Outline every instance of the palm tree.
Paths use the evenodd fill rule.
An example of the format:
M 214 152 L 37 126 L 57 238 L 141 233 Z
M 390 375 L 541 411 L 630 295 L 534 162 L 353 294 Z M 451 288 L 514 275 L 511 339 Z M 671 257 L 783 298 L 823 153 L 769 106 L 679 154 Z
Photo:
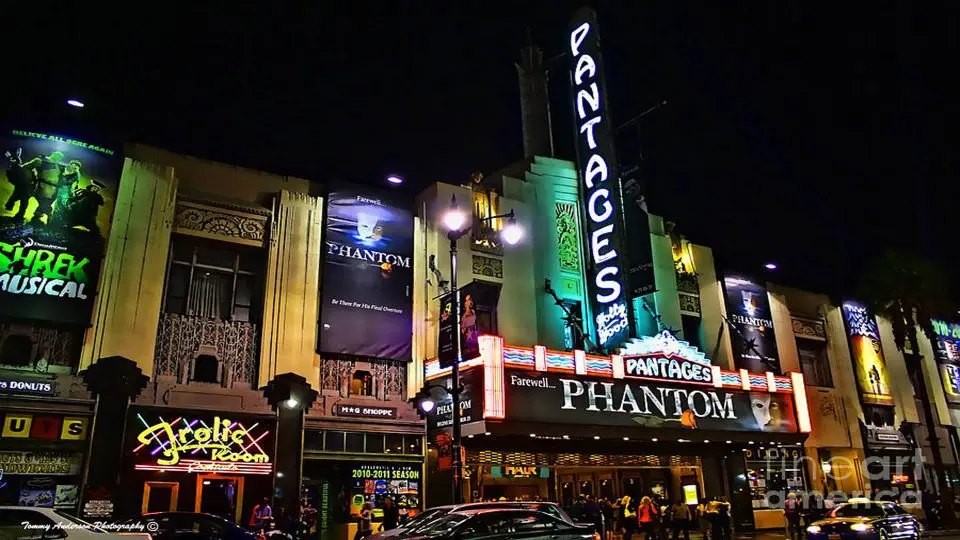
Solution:
M 860 296 L 872 313 L 890 321 L 896 346 L 903 353 L 908 342 L 912 353 L 904 356 L 908 363 L 915 363 L 914 367 L 918 373 L 917 396 L 922 403 L 930 447 L 943 510 L 945 524 L 951 525 L 957 520 L 954 512 L 953 493 L 946 476 L 931 404 L 926 382 L 922 374 L 918 327 L 936 350 L 936 335 L 932 323 L 932 317 L 951 312 L 947 293 L 949 280 L 947 274 L 933 262 L 909 252 L 888 251 L 870 264 L 861 281 Z

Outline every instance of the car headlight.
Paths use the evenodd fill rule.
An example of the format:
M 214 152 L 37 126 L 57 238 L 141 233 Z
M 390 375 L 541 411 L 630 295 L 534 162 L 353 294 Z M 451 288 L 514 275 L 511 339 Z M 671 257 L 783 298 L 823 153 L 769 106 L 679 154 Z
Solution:
M 850 526 L 851 530 L 859 532 L 867 531 L 872 529 L 872 525 L 868 523 L 855 523 Z
M 821 531 L 821 527 L 817 525 L 813 525 L 808 527 L 806 529 L 808 533 L 818 533 Z

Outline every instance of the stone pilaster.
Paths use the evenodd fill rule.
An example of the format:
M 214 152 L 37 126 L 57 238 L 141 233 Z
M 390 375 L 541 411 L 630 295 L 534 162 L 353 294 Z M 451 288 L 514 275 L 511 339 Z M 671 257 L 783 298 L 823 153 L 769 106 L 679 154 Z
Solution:
M 81 371 L 102 357 L 121 356 L 133 360 L 144 373 L 153 375 L 153 361 L 170 241 L 171 225 L 175 207 L 177 183 L 172 167 L 164 168 L 127 158 L 124 164 L 104 265 L 101 273 L 91 328 L 86 332 L 80 363 Z
M 316 352 L 316 341 L 318 317 L 320 268 L 322 253 L 321 239 L 323 222 L 322 198 L 282 190 L 274 205 L 273 219 L 271 223 L 264 295 L 263 322 L 260 359 L 259 386 L 264 386 L 279 373 L 294 372 L 313 382 L 319 381 L 319 362 Z

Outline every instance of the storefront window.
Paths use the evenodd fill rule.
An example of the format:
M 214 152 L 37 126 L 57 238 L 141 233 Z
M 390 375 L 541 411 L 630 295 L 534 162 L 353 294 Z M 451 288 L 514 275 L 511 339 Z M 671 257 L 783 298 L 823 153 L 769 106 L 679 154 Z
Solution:
M 744 452 L 748 479 L 751 490 L 752 507 L 755 509 L 782 508 L 784 494 L 792 492 L 802 495 L 806 490 L 803 473 L 803 449 L 798 447 L 794 448 L 787 448 L 777 447 L 773 448 L 757 447 L 748 449 Z
M 325 445 L 323 449 L 329 452 L 340 452 L 344 450 L 345 446 L 345 433 L 341 431 L 331 431 L 326 433 L 325 439 Z
M 386 453 L 404 453 L 404 436 L 397 434 L 388 434 L 386 436 L 385 449 Z
M 384 435 L 375 433 L 366 434 L 366 443 L 365 452 L 370 453 L 385 453 L 384 440 Z M 389 453 L 389 449 L 386 449 L 386 453 Z
M 405 441 L 405 453 L 418 455 L 422 454 L 422 437 L 415 435 L 408 435 L 404 437 Z
M 422 435 L 406 435 L 394 433 L 375 433 L 308 430 L 304 433 L 304 450 L 310 452 L 345 452 L 375 454 L 422 455 Z
M 363 433 L 348 432 L 346 435 L 345 451 L 360 453 L 365 451 L 365 438 Z
M 0 456 L 0 505 L 35 506 L 61 509 L 70 512 L 77 512 L 80 484 L 89 419 L 54 415 L 36 415 L 25 413 L 8 413 L 2 417 L 3 447 Z

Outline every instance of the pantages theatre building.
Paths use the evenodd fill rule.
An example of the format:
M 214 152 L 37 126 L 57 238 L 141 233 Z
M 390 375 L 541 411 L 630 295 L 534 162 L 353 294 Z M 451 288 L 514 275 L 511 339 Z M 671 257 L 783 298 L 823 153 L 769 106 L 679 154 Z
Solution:
M 690 242 L 663 218 L 649 213 L 637 188 L 638 172 L 629 141 L 618 141 L 619 157 L 614 153 L 595 15 L 588 11 L 577 13 L 568 31 L 578 152 L 577 162 L 553 158 L 544 57 L 535 46 L 524 47 L 518 64 L 525 159 L 485 175 L 476 173 L 467 185 L 435 184 L 420 194 L 417 207 L 422 242 L 416 252 L 414 315 L 416 362 L 425 357 L 422 374 L 438 406 L 428 418 L 427 499 L 431 504 L 451 501 L 450 427 L 453 411 L 449 396 L 450 374 L 437 360 L 440 302 L 451 277 L 444 217 L 453 199 L 472 202 L 472 232 L 457 241 L 462 325 L 478 335 L 479 357 L 461 363 L 464 478 L 461 497 L 466 500 L 543 498 L 569 505 L 581 494 L 613 500 L 624 495 L 660 495 L 670 500 L 726 497 L 731 503 L 734 526 L 741 530 L 782 528 L 785 493 L 862 494 L 878 489 L 896 494 L 935 484 L 931 465 L 937 452 L 950 478 L 957 478 L 956 395 L 960 395 L 953 325 L 940 324 L 944 336 L 934 346 L 922 339 L 920 351 L 898 351 L 888 321 L 873 316 L 852 299 L 838 305 L 826 295 L 767 282 L 763 268 L 717 269 L 710 248 Z M 512 211 L 531 232 L 516 246 L 503 245 L 498 236 L 504 220 L 486 219 Z M 922 385 L 931 397 L 925 405 L 919 398 Z

